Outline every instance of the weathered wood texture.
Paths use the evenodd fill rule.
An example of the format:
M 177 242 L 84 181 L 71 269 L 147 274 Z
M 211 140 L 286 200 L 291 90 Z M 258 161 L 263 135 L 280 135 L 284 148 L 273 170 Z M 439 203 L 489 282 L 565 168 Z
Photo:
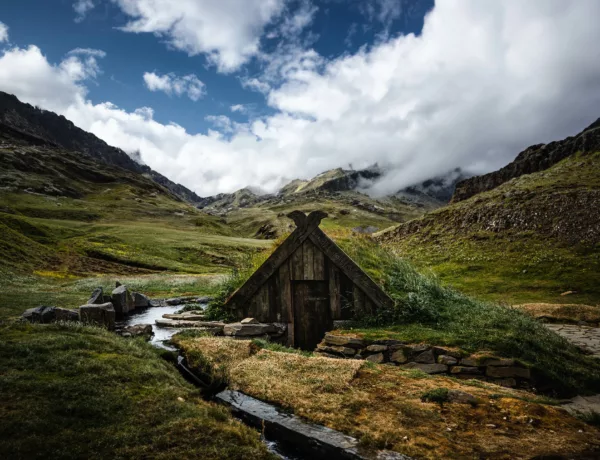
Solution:
M 334 320 L 352 319 L 356 315 L 373 315 L 378 307 L 391 305 L 392 301 L 343 251 L 317 227 L 325 214 L 317 211 L 307 216 L 295 210 L 289 217 L 294 219 L 298 227 L 290 236 L 226 303 L 240 320 L 246 317 L 253 317 L 262 322 L 278 322 L 288 324 L 288 345 L 309 349 L 321 340 L 325 331 L 330 330 Z

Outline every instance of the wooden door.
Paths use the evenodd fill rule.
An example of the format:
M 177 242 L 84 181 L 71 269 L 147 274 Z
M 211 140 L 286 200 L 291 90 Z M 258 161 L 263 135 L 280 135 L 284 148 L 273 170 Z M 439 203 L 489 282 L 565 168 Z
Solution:
M 328 281 L 312 281 L 292 281 L 292 297 L 294 317 L 294 346 L 306 350 L 313 351 L 324 336 L 326 331 L 330 331 L 333 327 L 333 322 L 330 311 L 329 290 L 329 285 Z

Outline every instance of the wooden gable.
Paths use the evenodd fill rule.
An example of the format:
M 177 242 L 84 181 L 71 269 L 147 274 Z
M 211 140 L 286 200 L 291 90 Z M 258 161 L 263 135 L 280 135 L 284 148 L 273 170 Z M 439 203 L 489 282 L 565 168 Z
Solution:
M 317 227 L 326 214 L 317 210 L 308 216 L 297 210 L 289 214 L 298 227 L 251 276 L 227 301 L 226 305 L 234 311 L 237 318 L 253 317 L 262 322 L 286 323 L 288 327 L 288 344 L 312 350 L 324 333 L 333 328 L 333 321 L 351 319 L 356 313 L 371 314 L 379 307 L 392 304 L 392 300 L 330 239 Z

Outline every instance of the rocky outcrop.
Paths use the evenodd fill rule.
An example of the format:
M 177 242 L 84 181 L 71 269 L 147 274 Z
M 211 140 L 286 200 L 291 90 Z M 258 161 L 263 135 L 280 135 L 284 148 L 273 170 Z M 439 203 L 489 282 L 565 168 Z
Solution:
M 79 306 L 79 317 L 81 322 L 107 328 L 109 330 L 115 330 L 115 321 L 116 313 L 112 303 L 105 303 L 103 304 L 90 304 Z
M 600 151 L 600 118 L 579 134 L 573 137 L 547 144 L 540 144 L 532 146 L 520 153 L 514 161 L 497 171 L 487 174 L 470 178 L 458 183 L 451 202 L 462 201 L 482 192 L 488 191 L 512 179 L 523 175 L 545 170 L 567 157 L 579 152 L 595 152 Z
M 508 387 L 531 388 L 533 384 L 533 377 L 528 366 L 516 360 L 486 355 L 470 355 L 460 350 L 423 344 L 410 344 L 395 340 L 386 340 L 366 341 L 360 338 L 331 333 L 327 333 L 317 348 L 314 354 L 327 357 L 349 359 L 362 359 L 378 364 L 394 365 L 406 370 L 416 370 L 430 374 L 446 374 L 459 379 L 477 379 L 487 381 Z

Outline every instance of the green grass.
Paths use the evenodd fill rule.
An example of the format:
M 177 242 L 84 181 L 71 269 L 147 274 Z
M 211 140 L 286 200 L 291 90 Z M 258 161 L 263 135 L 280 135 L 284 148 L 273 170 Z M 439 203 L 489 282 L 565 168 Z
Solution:
M 159 352 L 142 341 L 124 339 L 97 328 L 61 324 L 33 326 L 22 324 L 0 327 L 0 457 L 8 459 L 59 458 L 149 458 L 166 459 L 193 458 L 222 459 L 271 458 L 256 433 L 233 420 L 227 410 L 203 401 L 195 388 L 183 380 L 173 366 L 159 357 Z
M 378 235 L 390 250 L 411 261 L 421 270 L 431 270 L 445 283 L 467 294 L 486 300 L 510 304 L 543 302 L 550 303 L 579 303 L 593 305 L 600 305 L 600 285 L 597 280 L 600 269 L 600 243 L 596 229 L 600 218 L 598 212 L 600 205 L 600 153 L 571 156 L 547 170 L 514 179 L 492 190 L 429 213 L 422 218 L 400 226 L 396 230 Z M 560 296 L 565 291 L 577 291 L 574 295 Z M 498 232 L 495 225 L 502 227 Z
M 424 342 L 436 345 L 457 346 L 470 353 L 484 351 L 501 356 L 516 358 L 531 366 L 538 381 L 551 383 L 553 388 L 562 395 L 588 391 L 600 392 L 600 361 L 582 354 L 577 348 L 529 316 L 516 309 L 494 303 L 481 301 L 443 285 L 436 276 L 419 274 L 409 262 L 398 257 L 366 238 L 339 240 L 343 248 L 394 298 L 396 306 L 388 310 L 380 309 L 376 314 L 361 318 L 362 326 L 351 331 L 372 340 L 385 338 L 414 343 Z

